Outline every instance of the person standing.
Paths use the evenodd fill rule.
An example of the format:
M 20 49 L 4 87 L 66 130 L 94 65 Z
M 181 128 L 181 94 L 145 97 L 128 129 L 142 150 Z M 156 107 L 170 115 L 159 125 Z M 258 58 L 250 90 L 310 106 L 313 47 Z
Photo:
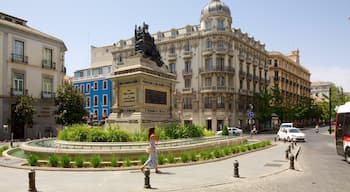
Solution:
M 156 144 L 158 144 L 158 139 L 155 133 L 155 128 L 150 128 L 149 131 L 148 136 L 150 149 L 149 151 L 149 155 L 148 159 L 141 168 L 142 173 L 143 172 L 145 167 L 149 167 L 154 168 L 156 173 L 161 173 L 159 169 L 158 168 L 158 157 L 157 153 Z

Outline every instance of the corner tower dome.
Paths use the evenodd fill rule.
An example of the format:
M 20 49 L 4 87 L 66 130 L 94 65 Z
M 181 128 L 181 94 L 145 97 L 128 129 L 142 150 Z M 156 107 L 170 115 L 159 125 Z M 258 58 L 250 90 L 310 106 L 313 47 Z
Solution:
M 212 0 L 202 9 L 201 13 L 200 22 L 201 30 L 208 31 L 231 31 L 232 19 L 230 9 L 228 6 L 219 0 Z
M 203 17 L 215 15 L 224 15 L 230 17 L 231 17 L 231 13 L 229 7 L 219 0 L 213 0 L 209 3 L 202 9 L 201 14 L 201 19 L 203 19 Z

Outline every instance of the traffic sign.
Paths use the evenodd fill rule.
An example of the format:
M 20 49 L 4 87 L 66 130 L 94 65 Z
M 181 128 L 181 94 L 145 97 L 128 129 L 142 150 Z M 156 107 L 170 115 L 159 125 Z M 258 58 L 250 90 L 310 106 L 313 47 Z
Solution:
M 254 118 L 254 112 L 250 111 L 252 112 L 248 112 L 248 116 L 250 119 Z

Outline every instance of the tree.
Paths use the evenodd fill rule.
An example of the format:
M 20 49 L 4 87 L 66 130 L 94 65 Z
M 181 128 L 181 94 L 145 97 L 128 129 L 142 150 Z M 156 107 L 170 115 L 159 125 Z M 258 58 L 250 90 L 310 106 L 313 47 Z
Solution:
M 258 121 L 261 126 L 262 124 L 264 129 L 265 127 L 267 122 L 271 119 L 272 109 L 270 105 L 272 98 L 271 93 L 270 95 L 266 89 L 263 90 L 263 91 L 254 95 L 255 106 L 256 111 L 255 112 L 255 117 Z
M 84 121 L 83 117 L 88 114 L 84 107 L 84 96 L 70 83 L 65 83 L 64 85 L 57 90 L 57 94 L 55 98 L 55 104 L 57 107 L 55 114 L 57 115 L 56 120 L 57 124 L 67 125 L 71 125 L 76 123 L 80 123 L 84 122 Z
M 33 124 L 33 116 L 35 112 L 33 105 L 34 100 L 31 96 L 25 95 L 21 95 L 16 98 L 16 103 L 14 111 L 15 115 L 15 122 L 19 124 L 26 125 L 26 124 L 30 126 Z

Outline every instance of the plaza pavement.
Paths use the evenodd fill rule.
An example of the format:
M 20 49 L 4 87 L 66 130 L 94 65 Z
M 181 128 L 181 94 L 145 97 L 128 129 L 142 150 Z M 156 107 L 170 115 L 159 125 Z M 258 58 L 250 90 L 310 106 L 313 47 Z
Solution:
M 289 163 L 285 158 L 285 153 L 288 143 L 277 142 L 277 145 L 267 149 L 246 154 L 230 158 L 225 160 L 197 165 L 163 168 L 161 170 L 164 174 L 156 174 L 151 170 L 150 182 L 153 189 L 157 191 L 212 191 L 209 189 L 215 187 L 224 188 L 231 188 L 239 183 L 249 185 L 250 181 L 258 181 L 284 172 L 288 172 Z M 73 192 L 77 191 L 92 192 L 104 192 L 119 191 L 126 192 L 151 191 L 143 188 L 144 182 L 144 175 L 138 170 L 116 171 L 56 171 L 46 171 L 36 170 L 36 186 L 39 192 Z M 28 190 L 28 170 L 4 167 L 0 167 L 0 192 L 22 192 Z M 239 166 L 240 178 L 233 178 L 233 164 L 234 160 L 239 160 Z M 295 167 L 299 168 L 297 162 Z

